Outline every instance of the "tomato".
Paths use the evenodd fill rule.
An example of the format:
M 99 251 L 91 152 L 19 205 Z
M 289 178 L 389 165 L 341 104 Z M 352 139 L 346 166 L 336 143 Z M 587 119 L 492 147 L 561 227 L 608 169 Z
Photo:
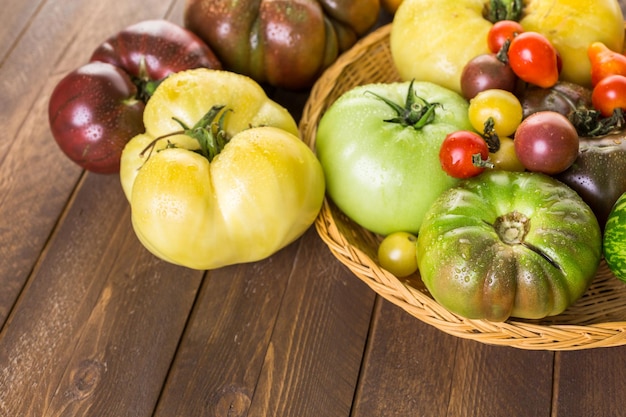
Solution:
M 343 52 L 347 50 L 377 22 L 380 8 L 380 0 L 317 0 L 295 1 L 225 0 L 190 0 L 185 2 L 184 17 L 185 26 L 199 36 L 215 51 L 227 70 L 247 75 L 261 83 L 294 90 L 310 87 L 326 68 Z
M 393 61 L 402 80 L 416 79 L 435 83 L 460 92 L 460 75 L 466 63 L 476 56 L 490 52 L 486 39 L 493 22 L 500 20 L 519 20 L 515 17 L 493 17 L 494 4 L 506 5 L 514 2 L 507 0 L 405 0 L 395 14 L 390 36 L 390 49 Z M 561 79 L 589 87 L 590 81 L 590 65 L 587 55 L 587 46 L 595 41 L 603 41 L 611 50 L 622 51 L 624 46 L 624 18 L 618 3 L 614 0 L 525 0 L 519 21 L 524 30 L 541 33 L 548 38 L 557 50 L 562 59 Z M 441 30 L 446 27 L 454 28 L 454 30 Z
M 417 239 L 415 235 L 405 232 L 394 232 L 384 238 L 378 248 L 378 259 L 380 266 L 398 277 L 407 277 L 417 271 L 417 266 L 416 243 Z
M 489 170 L 479 176 L 466 180 L 445 192 L 435 201 L 426 215 L 418 236 L 417 253 L 419 270 L 423 281 L 435 300 L 451 311 L 468 318 L 501 321 L 514 317 L 537 319 L 561 313 L 584 293 L 593 279 L 601 258 L 601 231 L 593 213 L 576 192 L 553 178 L 539 173 L 498 171 Z
M 607 265 L 616 277 L 626 283 L 626 193 L 623 193 L 616 201 L 609 214 L 604 233 L 603 240 L 603 252 Z
M 320 210 L 324 195 L 324 181 L 322 169 L 314 154 L 298 137 L 297 125 L 287 110 L 267 98 L 262 88 L 250 78 L 230 72 L 205 69 L 194 69 L 173 74 L 160 84 L 146 106 L 144 113 L 146 132 L 131 139 L 122 152 L 120 175 L 123 190 L 130 203 L 133 228 L 142 244 L 155 255 L 169 262 L 196 269 L 211 269 L 236 263 L 255 261 L 267 257 L 299 237 L 312 223 Z
M 557 51 L 546 37 L 536 32 L 524 32 L 517 36 L 512 40 L 508 50 L 508 55 L 509 63 L 512 69 L 519 78 L 529 83 L 537 85 L 544 88 L 549 88 L 556 84 L 559 78 L 559 68 Z
M 493 164 L 493 168 L 496 169 L 510 171 L 524 171 L 525 169 L 524 165 L 519 160 L 515 152 L 515 147 L 514 140 L 509 137 L 499 137 L 499 148 L 494 152 L 490 152 L 489 157 L 489 161 Z
M 502 47 L 508 42 L 510 43 L 514 37 L 525 31 L 519 22 L 512 20 L 500 20 L 502 21 L 495 22 L 487 34 L 487 43 L 490 51 L 495 54 L 501 51 Z
M 475 130 L 482 132 L 488 119 L 492 119 L 494 132 L 499 136 L 509 136 L 513 134 L 521 122 L 523 115 L 522 105 L 517 97 L 512 93 L 508 91 L 497 89 L 491 89 L 478 93 L 470 102 L 468 112 L 470 121 Z
M 465 66 L 461 75 L 461 80 L 460 82 L 462 95 L 468 100 L 473 98 L 480 92 L 491 89 L 499 89 L 509 91 L 514 91 L 517 83 L 517 77 L 511 68 L 508 63 L 502 62 L 495 54 L 481 54 L 468 62 Z
M 431 202 L 444 190 L 458 182 L 442 170 L 438 156 L 441 145 L 447 134 L 459 130 L 472 130 L 466 114 L 468 105 L 465 99 L 453 91 L 431 83 L 415 81 L 411 82 L 368 84 L 355 87 L 344 94 L 327 109 L 319 122 L 316 139 L 316 151 L 325 173 L 328 196 L 346 215 L 364 228 L 383 235 L 398 231 L 417 233 L 423 216 Z
M 202 67 L 216 69 L 221 68 L 221 63 L 210 48 L 198 37 L 193 33 L 175 24 L 165 20 L 147 20 L 129 26 L 105 41 L 93 51 L 90 61 L 106 62 L 123 69 L 141 86 L 152 81 L 159 82 L 169 75 L 183 70 Z
M 528 170 L 553 175 L 562 172 L 571 166 L 578 156 L 579 144 L 579 137 L 577 131 L 568 118 L 559 113 L 550 111 L 544 111 L 535 113 L 524 119 L 516 131 L 514 140 L 516 154 L 521 162 Z
M 600 111 L 603 116 L 607 117 L 611 115 L 615 109 L 626 109 L 626 76 L 620 75 L 611 75 L 600 80 L 593 89 L 592 94 L 592 99 L 593 107 Z
M 591 90 L 583 86 L 569 82 L 564 81 L 560 81 L 551 88 L 542 88 L 531 84 L 527 84 L 521 89 L 515 92 L 522 105 L 523 111 L 523 118 L 527 117 L 531 114 L 540 111 L 555 111 L 567 116 L 580 108 L 589 109 L 592 107 L 591 96 Z
M 67 157 L 81 167 L 92 172 L 107 174 L 119 172 L 119 161 L 122 150 L 130 138 L 144 131 L 142 116 L 145 104 L 136 98 L 138 90 L 129 76 L 120 69 L 112 65 L 99 62 L 94 62 L 82 66 L 66 75 L 55 87 L 49 100 L 48 113 L 51 132 L 57 144 Z
M 93 52 L 90 62 L 68 73 L 55 87 L 51 95 L 48 106 L 49 125 L 54 138 L 65 155 L 86 170 L 107 174 L 119 172 L 120 156 L 125 144 L 134 136 L 144 131 L 142 116 L 145 103 L 156 85 L 169 74 L 185 69 L 199 67 L 220 68 L 220 63 L 210 49 L 194 34 L 170 22 L 162 20 L 150 20 L 131 25 L 105 41 Z
M 626 192 L 626 136 L 625 132 L 622 132 L 601 137 L 580 137 L 579 155 L 574 162 L 568 169 L 554 176 L 575 190 L 591 208 L 594 212 L 601 226 L 604 227 L 612 207 L 620 196 Z
M 455 178 L 467 178 L 475 176 L 483 172 L 487 166 L 491 166 L 487 162 L 489 155 L 489 149 L 484 139 L 479 135 L 472 131 L 456 131 L 447 135 L 440 148 L 439 157 L 442 168 L 447 174 Z
M 592 85 L 594 86 L 602 79 L 611 75 L 622 75 L 626 76 L 626 56 L 619 52 L 613 51 L 607 47 L 603 42 L 595 42 L 588 46 L 588 56 L 591 63 L 591 77 Z

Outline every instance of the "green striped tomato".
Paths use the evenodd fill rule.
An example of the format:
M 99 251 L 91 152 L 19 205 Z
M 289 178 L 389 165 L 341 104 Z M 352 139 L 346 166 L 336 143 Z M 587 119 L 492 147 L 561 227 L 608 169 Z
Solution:
M 604 233 L 603 243 L 604 257 L 609 268 L 619 280 L 626 282 L 626 193 L 623 193 L 618 199 L 609 214 Z

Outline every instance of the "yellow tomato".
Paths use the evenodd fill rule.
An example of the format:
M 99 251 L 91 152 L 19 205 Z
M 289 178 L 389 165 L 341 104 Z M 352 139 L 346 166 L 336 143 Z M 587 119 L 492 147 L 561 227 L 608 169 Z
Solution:
M 512 136 L 521 122 L 523 117 L 523 108 L 518 98 L 512 93 L 508 91 L 497 89 L 488 89 L 477 94 L 470 102 L 468 110 L 468 117 L 474 129 L 481 133 L 485 131 L 485 125 L 490 119 L 492 123 L 491 129 L 499 136 Z
M 491 0 L 442 0 L 434 2 L 427 0 L 404 0 L 395 15 L 390 37 L 390 44 L 393 60 L 401 77 L 405 80 L 413 79 L 433 82 L 460 92 L 460 77 L 465 64 L 471 59 L 481 54 L 489 52 L 486 39 L 487 34 L 493 23 L 485 17 L 485 10 L 489 8 Z M 520 22 L 525 30 L 543 33 L 554 45 L 562 58 L 563 68 L 561 79 L 583 85 L 590 85 L 590 64 L 586 55 L 588 45 L 596 41 L 602 41 L 616 51 L 622 51 L 624 44 L 624 19 L 617 0 L 526 0 Z
M 120 175 L 123 188 L 131 206 L 132 225 L 141 243 L 155 255 L 169 262 L 196 269 L 210 269 L 237 263 L 256 261 L 271 255 L 297 238 L 312 224 L 318 213 L 324 197 L 325 185 L 321 166 L 314 154 L 299 138 L 296 123 L 286 110 L 268 98 L 258 84 L 247 77 L 227 72 L 199 69 L 175 74 L 167 78 L 158 88 L 147 104 L 144 115 L 146 132 L 130 140 L 122 154 Z

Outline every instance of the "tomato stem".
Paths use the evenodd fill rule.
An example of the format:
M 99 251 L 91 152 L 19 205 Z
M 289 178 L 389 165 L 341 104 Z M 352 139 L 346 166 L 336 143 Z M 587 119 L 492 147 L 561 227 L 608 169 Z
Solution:
M 498 236 L 505 244 L 514 245 L 523 243 L 530 229 L 530 218 L 518 211 L 512 211 L 497 218 L 493 226 Z
M 617 107 L 610 117 L 603 118 L 600 112 L 594 109 L 590 109 L 580 108 L 570 113 L 568 117 L 570 121 L 575 127 L 579 135 L 585 137 L 596 137 L 603 136 L 622 131 L 626 126 L 626 120 L 623 109 Z
M 484 128 L 481 136 L 482 136 L 488 146 L 490 153 L 496 153 L 500 148 L 500 139 L 498 135 L 495 131 L 495 122 L 493 117 L 488 117 L 484 124 Z
M 181 120 L 173 116 L 173 118 L 183 129 L 157 137 L 144 148 L 140 154 L 141 157 L 150 149 L 149 158 L 156 143 L 161 140 L 177 135 L 182 134 L 189 136 L 197 140 L 200 146 L 199 153 L 211 161 L 219 154 L 230 140 L 224 128 L 225 117 L 227 112 L 231 110 L 222 105 L 214 105 L 193 127 L 189 127 Z M 176 147 L 176 144 L 168 144 L 168 148 Z
M 482 159 L 482 155 L 479 153 L 477 153 L 472 155 L 472 163 L 475 167 L 482 168 L 494 168 L 495 166 L 489 159 L 485 160 L 486 159 Z
M 384 120 L 385 122 L 394 123 L 398 123 L 405 127 L 412 127 L 417 130 L 419 130 L 434 121 L 436 107 L 440 105 L 439 103 L 430 103 L 424 99 L 416 95 L 414 89 L 414 80 L 412 80 L 409 86 L 405 103 L 401 105 L 393 101 L 374 92 L 368 90 L 367 93 L 371 94 L 384 102 L 396 112 L 396 117 Z
M 484 14 L 486 19 L 493 23 L 504 20 L 509 20 L 518 21 L 521 19 L 523 10 L 523 0 L 490 0 L 488 7 Z

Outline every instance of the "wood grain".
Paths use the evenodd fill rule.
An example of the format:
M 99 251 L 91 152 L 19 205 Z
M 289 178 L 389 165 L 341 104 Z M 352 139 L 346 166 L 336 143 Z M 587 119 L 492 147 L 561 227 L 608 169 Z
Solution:
M 129 207 L 116 177 L 85 173 L 65 158 L 52 139 L 46 119 L 49 94 L 65 73 L 86 61 L 95 45 L 127 25 L 143 19 L 165 17 L 181 25 L 185 0 L 130 2 L 6 0 L 0 10 L 0 122 L 3 127 L 0 158 L 0 417 L 102 416 L 165 417 L 220 416 L 334 417 L 477 416 L 612 417 L 626 415 L 626 347 L 555 353 L 492 346 L 451 336 L 419 321 L 383 299 L 337 262 L 313 228 L 292 244 L 266 260 L 206 272 L 187 269 L 160 261 L 142 247 L 131 228 Z M 266 87 L 267 92 L 299 118 L 309 92 L 292 92 Z M 389 22 L 391 17 L 382 13 L 379 25 Z

